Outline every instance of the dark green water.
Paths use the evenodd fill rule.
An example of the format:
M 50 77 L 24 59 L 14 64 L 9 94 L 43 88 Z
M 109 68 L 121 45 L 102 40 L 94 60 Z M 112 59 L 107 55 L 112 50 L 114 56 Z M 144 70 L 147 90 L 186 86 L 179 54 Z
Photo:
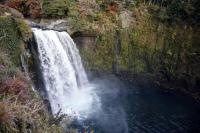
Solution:
M 160 91 L 153 88 L 137 88 L 131 85 L 127 86 L 128 90 L 124 95 L 125 96 L 124 105 L 125 110 L 127 114 L 126 120 L 128 124 L 129 132 L 132 133 L 188 133 L 200 133 L 200 105 L 196 103 L 192 100 L 186 97 Z
M 200 105 L 193 100 L 185 96 L 182 96 L 178 94 L 174 94 L 170 92 L 165 92 L 158 89 L 147 87 L 140 88 L 133 85 L 129 83 L 121 81 L 111 76 L 112 77 L 105 77 L 101 79 L 94 80 L 94 84 L 98 84 L 98 93 L 101 98 L 102 104 L 102 111 L 92 116 L 90 121 L 84 125 L 88 125 L 93 128 L 95 133 L 200 133 Z M 80 132 L 84 132 L 81 129 Z

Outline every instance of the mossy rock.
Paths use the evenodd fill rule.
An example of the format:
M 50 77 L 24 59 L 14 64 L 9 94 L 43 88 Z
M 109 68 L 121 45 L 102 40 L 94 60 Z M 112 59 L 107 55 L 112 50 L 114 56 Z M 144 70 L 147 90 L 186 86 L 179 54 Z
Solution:
M 83 62 L 86 68 L 90 70 L 96 70 L 105 71 L 109 72 L 112 71 L 112 66 L 114 55 L 113 49 L 114 39 L 114 32 L 110 31 L 109 31 L 98 35 L 96 40 L 96 44 L 93 45 L 93 47 L 86 49 L 82 48 L 80 49 L 80 53 L 82 57 L 84 62 Z
M 0 17 L 0 48 L 5 51 L 10 55 L 12 60 L 14 63 L 15 64 L 19 64 L 19 56 L 21 52 L 19 49 L 20 49 L 20 46 L 22 42 L 21 43 L 21 38 L 19 33 L 18 31 L 17 24 L 13 18 L 9 17 Z
M 8 54 L 9 55 L 14 65 L 18 66 L 20 63 L 20 55 L 24 52 L 25 46 L 25 42 L 26 42 L 30 39 L 31 35 L 31 31 L 29 27 L 24 21 L 24 20 L 20 18 L 14 19 L 16 18 L 10 17 L 0 16 L 0 49 Z
M 29 41 L 32 37 L 32 32 L 29 26 L 25 21 L 24 19 L 20 18 L 16 19 L 16 20 L 18 28 L 19 31 L 24 42 L 25 42 Z

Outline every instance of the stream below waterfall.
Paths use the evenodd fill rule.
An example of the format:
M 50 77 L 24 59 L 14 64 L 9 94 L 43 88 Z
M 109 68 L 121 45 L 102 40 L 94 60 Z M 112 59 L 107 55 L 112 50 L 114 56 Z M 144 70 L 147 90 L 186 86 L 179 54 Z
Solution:
M 94 129 L 94 133 L 200 133 L 200 116 L 199 114 L 200 110 L 200 104 L 196 103 L 194 100 L 182 95 L 171 93 L 173 92 L 165 92 L 162 90 L 156 88 L 146 87 L 142 87 L 144 88 L 134 86 L 134 85 L 124 81 L 121 81 L 114 76 L 110 75 L 101 78 L 93 81 L 97 86 L 99 91 L 98 94 L 101 98 L 102 104 L 102 110 L 96 114 L 89 120 L 81 123 L 87 129 Z M 80 128 L 80 133 L 84 132 L 85 128 Z

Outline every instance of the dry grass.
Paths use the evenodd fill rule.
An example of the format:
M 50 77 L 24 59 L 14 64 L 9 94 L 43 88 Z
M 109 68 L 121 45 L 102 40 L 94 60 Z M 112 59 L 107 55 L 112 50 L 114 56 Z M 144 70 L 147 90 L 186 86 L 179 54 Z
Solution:
M 21 100 L 23 101 L 24 99 L 28 99 L 29 95 L 28 97 L 29 94 L 27 93 L 29 93 L 27 87 L 28 89 L 30 85 L 28 83 L 26 79 L 27 78 L 24 78 L 22 74 L 18 72 L 16 77 L 14 78 L 8 78 L 0 80 L 0 94 L 11 95 L 18 95 Z
M 30 83 L 27 79 L 22 72 L 17 72 L 17 74 L 13 77 L 6 77 L 2 79 L 1 77 L 0 82 L 0 133 L 54 133 L 61 133 L 62 129 L 56 119 L 51 116 L 47 110 L 45 105 L 41 99 L 31 90 Z
M 61 131 L 61 127 L 51 122 L 50 123 L 51 118 L 47 111 L 45 110 L 44 105 L 41 101 L 37 99 L 27 100 L 28 101 L 22 103 L 18 100 L 19 96 L 15 95 L 16 96 L 9 96 L 11 97 L 5 96 L 1 96 L 3 97 L 1 102 L 0 103 L 0 132 L 7 133 L 26 133 L 31 131 L 33 133 L 51 133 L 49 132 L 56 133 L 60 133 Z
M 60 126 L 60 122 L 64 116 L 53 117 L 47 108 L 47 103 L 44 102 L 36 92 L 32 90 L 31 85 L 31 80 L 26 77 L 25 73 L 21 72 L 19 68 L 15 66 L 11 60 L 10 56 L 0 49 L 0 133 L 61 133 L 64 129 Z M 66 130 L 70 133 L 72 131 Z

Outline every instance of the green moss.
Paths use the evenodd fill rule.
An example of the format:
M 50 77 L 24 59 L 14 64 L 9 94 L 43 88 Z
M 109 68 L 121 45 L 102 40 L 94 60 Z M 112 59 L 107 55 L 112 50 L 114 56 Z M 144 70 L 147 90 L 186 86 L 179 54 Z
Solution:
M 75 2 L 74 0 L 70 1 L 66 0 L 44 0 L 43 3 L 43 14 L 47 17 L 53 17 L 57 18 L 62 17 L 66 17 L 68 14 L 68 10 L 69 12 L 68 8 L 71 7 L 73 6 L 71 5 Z
M 198 38 L 200 29 L 185 23 L 178 23 L 173 25 L 169 25 L 165 23 L 159 22 L 153 18 L 151 12 L 144 12 L 143 15 L 137 16 L 137 24 L 133 26 L 128 29 L 119 29 L 120 51 L 118 55 L 118 65 L 119 71 L 128 71 L 131 73 L 141 73 L 145 72 L 150 73 L 154 75 L 162 75 L 161 79 L 162 78 L 175 81 L 178 80 L 183 79 L 194 86 L 198 84 L 198 80 L 200 76 L 200 58 L 198 54 L 200 50 Z M 97 41 L 95 46 L 90 49 L 81 49 L 81 54 L 83 55 L 83 59 L 85 63 L 86 68 L 97 70 L 101 70 L 112 71 L 113 62 L 115 57 L 114 47 L 116 42 L 116 38 L 114 37 L 116 30 L 109 30 L 105 31 L 97 37 Z
M 28 42 L 32 35 L 31 29 L 30 28 L 25 22 L 22 18 L 16 18 L 10 17 L 0 16 L 0 47 L 2 51 L 5 51 L 10 58 L 13 63 L 13 65 L 18 66 L 20 63 L 20 55 L 24 52 L 26 44 L 26 42 Z
M 121 42 L 121 48 L 119 58 L 119 65 L 121 70 L 128 70 L 130 68 L 129 61 L 130 63 L 129 56 L 129 50 L 130 42 L 129 35 L 129 31 L 125 29 L 121 29 L 120 31 L 120 35 L 119 35 Z
M 85 65 L 87 69 L 93 70 L 110 71 L 112 70 L 112 66 L 114 54 L 113 49 L 114 39 L 114 33 L 111 31 L 110 31 L 99 35 L 97 39 L 96 44 L 95 46 L 87 49 L 81 49 L 80 52 L 84 61 L 84 65 Z
M 21 37 L 17 28 L 18 26 L 14 19 L 10 17 L 0 17 L 0 48 L 11 56 L 11 60 L 17 65 L 19 64 L 19 56 L 21 53 L 21 51 L 19 50 L 22 46 L 21 47 L 22 43 Z
M 20 33 L 22 37 L 23 41 L 27 42 L 28 41 L 30 40 L 32 36 L 32 32 L 29 26 L 24 20 L 25 19 L 20 18 L 18 19 L 16 19 L 17 26 Z

